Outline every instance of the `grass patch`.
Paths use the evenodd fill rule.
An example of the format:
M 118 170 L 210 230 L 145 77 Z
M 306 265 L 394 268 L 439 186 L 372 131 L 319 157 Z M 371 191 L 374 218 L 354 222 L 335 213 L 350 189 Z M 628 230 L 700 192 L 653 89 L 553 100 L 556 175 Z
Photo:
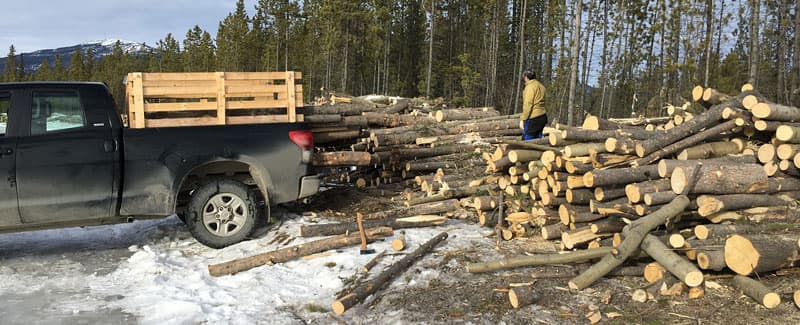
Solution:
M 313 304 L 306 304 L 304 307 L 304 308 L 307 312 L 314 313 L 324 313 L 328 311 L 325 307 L 319 305 Z

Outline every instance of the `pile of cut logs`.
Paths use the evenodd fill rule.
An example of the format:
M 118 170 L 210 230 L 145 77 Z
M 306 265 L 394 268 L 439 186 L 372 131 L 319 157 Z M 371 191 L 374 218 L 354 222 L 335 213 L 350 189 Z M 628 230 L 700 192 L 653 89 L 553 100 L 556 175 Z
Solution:
M 526 256 L 468 265 L 469 272 L 484 272 L 513 267 L 584 261 L 601 258 L 598 262 L 568 281 L 571 289 L 584 289 L 632 259 L 641 261 L 640 253 L 654 261 L 643 268 L 643 274 L 654 290 L 642 290 L 633 296 L 645 300 L 655 294 L 673 294 L 689 287 L 690 298 L 703 296 L 704 273 L 725 271 L 735 275 L 733 285 L 768 308 L 777 306 L 781 296 L 750 277 L 791 267 L 800 257 L 800 234 L 797 230 L 797 200 L 800 196 L 800 123 L 800 109 L 770 102 L 746 84 L 738 96 L 728 96 L 710 88 L 697 87 L 693 92 L 695 101 L 707 109 L 690 114 L 686 108 L 670 107 L 669 117 L 640 121 L 612 121 L 588 115 L 581 128 L 566 127 L 549 135 L 547 144 L 507 141 L 484 154 L 488 166 L 485 181 L 496 181 L 503 193 L 489 198 L 474 198 L 473 206 L 482 224 L 495 227 L 501 239 L 539 235 L 546 239 L 559 239 L 565 254 Z M 530 289 L 514 287 L 509 294 L 512 303 Z M 484 204 L 503 206 L 505 211 L 486 209 Z M 799 290 L 794 301 L 800 304 Z

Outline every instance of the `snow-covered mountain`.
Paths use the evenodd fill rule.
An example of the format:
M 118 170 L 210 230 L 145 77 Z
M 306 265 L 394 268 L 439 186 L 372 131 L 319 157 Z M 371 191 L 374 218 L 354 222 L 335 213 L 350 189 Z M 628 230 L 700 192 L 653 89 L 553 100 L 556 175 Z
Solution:
M 17 60 L 23 60 L 27 72 L 35 71 L 45 59 L 49 62 L 51 66 L 55 63 L 55 55 L 60 54 L 66 68 L 67 67 L 76 48 L 80 48 L 84 55 L 89 48 L 94 52 L 95 59 L 111 54 L 116 41 L 120 42 L 122 50 L 128 53 L 145 53 L 149 47 L 143 43 L 114 39 L 108 39 L 106 40 L 93 41 L 75 45 L 51 49 L 46 49 L 25 53 L 16 53 Z M 4 71 L 6 61 L 6 57 L 0 58 L 0 71 Z

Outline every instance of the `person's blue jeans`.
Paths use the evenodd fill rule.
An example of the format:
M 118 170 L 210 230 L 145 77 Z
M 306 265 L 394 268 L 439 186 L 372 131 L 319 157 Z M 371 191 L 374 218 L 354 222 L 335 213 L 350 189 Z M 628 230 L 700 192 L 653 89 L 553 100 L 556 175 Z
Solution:
M 535 118 L 525 120 L 524 124 L 523 133 L 523 140 L 529 140 L 541 138 L 543 134 L 543 130 L 547 123 L 547 118 L 546 114 Z

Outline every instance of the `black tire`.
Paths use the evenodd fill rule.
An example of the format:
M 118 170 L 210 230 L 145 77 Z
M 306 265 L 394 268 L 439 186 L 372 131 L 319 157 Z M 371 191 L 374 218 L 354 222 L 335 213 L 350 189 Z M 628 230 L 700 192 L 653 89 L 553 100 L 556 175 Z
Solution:
M 195 190 L 191 198 L 186 214 L 186 224 L 193 236 L 201 243 L 212 248 L 222 248 L 240 242 L 249 237 L 254 230 L 257 213 L 258 200 L 254 192 L 241 182 L 230 180 L 214 180 L 204 184 Z

